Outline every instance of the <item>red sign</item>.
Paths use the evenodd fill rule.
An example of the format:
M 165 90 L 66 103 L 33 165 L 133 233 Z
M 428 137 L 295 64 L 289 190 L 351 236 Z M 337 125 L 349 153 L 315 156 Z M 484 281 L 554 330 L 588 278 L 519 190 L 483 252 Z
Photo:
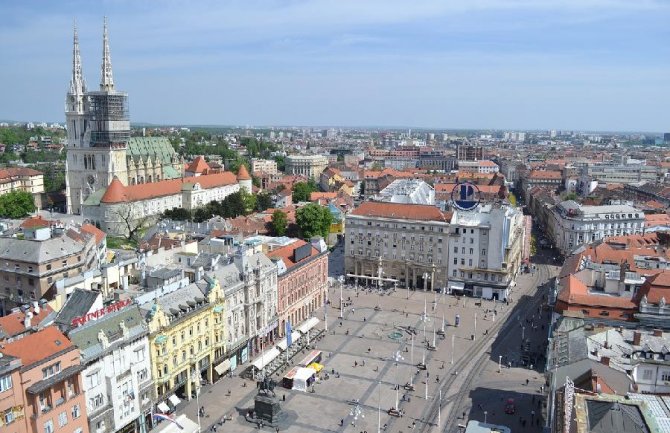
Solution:
M 98 319 L 109 313 L 113 312 L 118 311 L 132 303 L 132 299 L 126 299 L 102 308 L 95 311 L 79 317 L 74 318 L 71 323 L 72 326 L 76 327 L 84 324 L 88 322 L 89 320 Z

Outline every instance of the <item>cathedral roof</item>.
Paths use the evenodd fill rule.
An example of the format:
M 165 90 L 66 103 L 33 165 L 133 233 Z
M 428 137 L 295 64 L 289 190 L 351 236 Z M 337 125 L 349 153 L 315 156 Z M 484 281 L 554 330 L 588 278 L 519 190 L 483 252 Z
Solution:
M 250 176 L 248 171 L 244 164 L 241 164 L 238 171 L 237 180 L 251 180 L 251 176 Z
M 230 172 L 223 172 L 219 173 L 202 175 L 198 177 L 192 177 L 164 180 L 157 182 L 125 186 L 115 177 L 101 198 L 100 202 L 110 204 L 126 202 L 132 202 L 178 194 L 184 189 L 190 189 L 194 183 L 199 184 L 201 188 L 206 189 L 236 184 L 237 182 L 234 174 Z M 87 202 L 86 204 L 94 205 L 96 204 Z
M 193 173 L 204 173 L 211 168 L 210 167 L 205 160 L 203 156 L 197 156 L 187 168 L 186 171 Z
M 101 202 L 106 203 L 115 203 L 127 201 L 125 190 L 126 189 L 116 175 L 110 184 L 107 188 L 104 194 L 101 199 Z

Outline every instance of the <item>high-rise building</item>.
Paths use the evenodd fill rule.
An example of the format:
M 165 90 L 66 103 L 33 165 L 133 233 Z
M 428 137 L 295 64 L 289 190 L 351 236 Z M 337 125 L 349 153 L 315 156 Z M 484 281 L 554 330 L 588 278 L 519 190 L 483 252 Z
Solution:
M 483 147 L 479 146 L 475 146 L 464 144 L 459 144 L 457 148 L 457 160 L 462 161 L 475 161 L 479 160 L 484 159 L 483 154 Z

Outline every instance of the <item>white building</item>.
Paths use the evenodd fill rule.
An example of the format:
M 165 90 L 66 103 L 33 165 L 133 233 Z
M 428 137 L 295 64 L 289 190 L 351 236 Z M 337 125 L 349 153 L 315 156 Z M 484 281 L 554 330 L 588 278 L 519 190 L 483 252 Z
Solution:
M 549 212 L 548 233 L 554 241 L 554 245 L 564 254 L 568 254 L 578 247 L 610 236 L 617 236 L 642 233 L 644 226 L 644 216 L 643 212 L 629 205 L 583 206 L 570 199 L 557 205 Z
M 277 161 L 272 160 L 253 158 L 251 161 L 251 170 L 253 174 L 257 175 L 261 173 L 270 174 L 277 174 L 278 169 L 277 168 Z
M 154 217 L 167 210 L 175 208 L 182 208 L 193 210 L 215 200 L 220 201 L 229 195 L 238 191 L 241 185 L 249 180 L 239 179 L 231 172 L 222 172 L 162 181 L 148 184 L 124 186 L 119 179 L 115 178 L 109 186 L 88 197 L 82 206 L 82 215 L 87 219 L 107 233 L 113 235 L 124 235 L 135 226 L 149 224 Z
M 119 308 L 95 320 L 90 320 L 70 331 L 68 335 L 73 344 L 79 348 L 81 355 L 81 363 L 85 370 L 81 373 L 87 404 L 87 413 L 89 421 L 89 429 L 91 433 L 109 433 L 121 431 L 138 432 L 148 431 L 145 421 L 151 410 L 153 384 L 152 380 L 147 326 L 136 305 L 125 305 L 131 301 L 121 301 L 115 305 Z M 109 305 L 104 311 L 109 310 Z
M 433 188 L 423 180 L 411 179 L 396 179 L 374 196 L 373 200 L 391 203 L 419 204 L 428 205 L 435 205 L 435 192 Z
M 434 206 L 427 205 L 374 202 L 364 202 L 346 216 L 345 273 L 349 281 L 356 281 L 360 284 L 376 285 L 380 274 L 383 279 L 381 284 L 425 290 L 440 290 L 446 286 L 447 278 L 445 266 L 448 260 L 448 237 L 450 214 L 443 212 Z
M 482 205 L 475 211 L 455 211 L 451 219 L 450 234 L 448 243 L 449 255 L 448 270 L 449 282 L 448 291 L 463 291 L 477 297 L 502 300 L 507 298 L 522 260 L 522 250 L 525 233 L 522 213 L 518 209 L 505 205 L 488 205 Z
M 480 174 L 495 173 L 499 172 L 499 166 L 492 161 L 488 160 L 480 160 L 476 161 L 458 161 L 458 167 L 459 171 L 470 173 L 478 173 Z
M 328 165 L 328 157 L 321 155 L 288 155 L 285 159 L 286 168 L 285 169 L 286 174 L 303 175 L 318 182 L 320 175 Z

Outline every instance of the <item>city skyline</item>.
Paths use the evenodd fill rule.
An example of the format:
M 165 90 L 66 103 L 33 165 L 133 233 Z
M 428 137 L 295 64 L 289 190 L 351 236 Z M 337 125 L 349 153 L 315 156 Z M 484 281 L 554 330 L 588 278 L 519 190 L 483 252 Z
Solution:
M 146 3 L 120 2 L 103 3 L 67 2 L 55 5 L 32 2 L 0 5 L 0 13 L 9 19 L 0 31 L 0 45 L 5 55 L 0 67 L 0 86 L 5 102 L 0 110 L 0 119 L 63 121 L 63 90 L 67 88 L 71 67 L 73 18 L 78 22 L 84 74 L 89 88 L 96 88 L 100 79 L 103 15 L 109 16 L 111 55 L 117 89 L 129 92 L 131 117 L 136 122 L 159 124 L 402 126 L 449 129 L 531 129 L 659 131 L 667 130 L 667 112 L 663 103 L 670 98 L 668 31 L 664 26 L 670 6 L 657 1 L 629 2 L 606 0 L 555 2 L 490 0 L 447 4 L 431 1 L 408 4 L 400 2 L 277 2 L 219 4 L 166 2 L 159 9 Z

